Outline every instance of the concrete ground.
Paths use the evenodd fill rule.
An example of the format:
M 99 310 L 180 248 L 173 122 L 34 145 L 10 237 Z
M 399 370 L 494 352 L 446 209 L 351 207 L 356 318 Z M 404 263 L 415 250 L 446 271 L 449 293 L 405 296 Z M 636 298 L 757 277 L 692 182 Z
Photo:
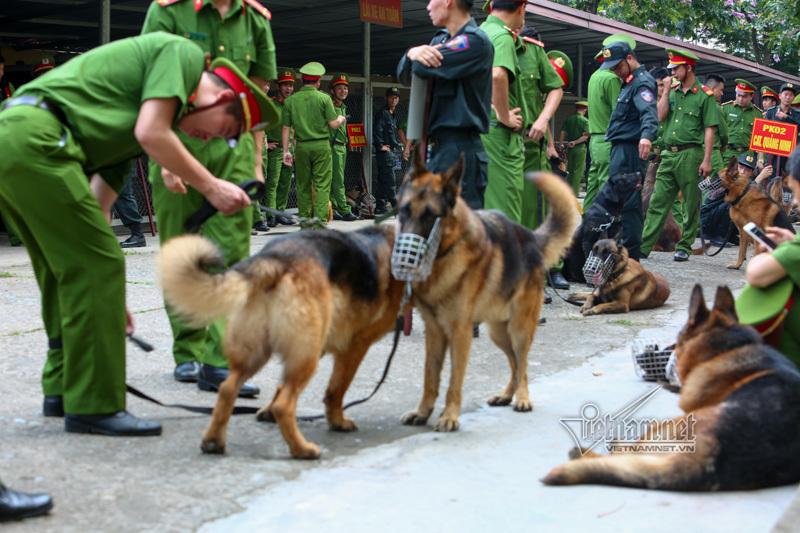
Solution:
M 42 417 L 40 375 L 47 343 L 39 314 L 40 297 L 25 248 L 10 248 L 0 235 L 0 375 L 0 474 L 6 484 L 18 490 L 51 492 L 56 504 L 50 516 L 4 525 L 4 531 L 267 531 L 411 531 L 485 531 L 511 527 L 545 531 L 670 531 L 675 529 L 769 531 L 789 506 L 797 487 L 724 494 L 678 494 L 592 486 L 560 488 L 544 487 L 538 480 L 563 461 L 574 442 L 559 419 L 577 417 L 587 402 L 605 412 L 616 412 L 655 387 L 634 376 L 630 346 L 637 339 L 671 343 L 685 321 L 690 289 L 699 282 L 711 300 L 717 284 L 727 284 L 736 292 L 744 286 L 744 272 L 724 268 L 735 259 L 736 249 L 727 249 L 715 258 L 693 256 L 688 263 L 673 263 L 672 254 L 653 253 L 643 266 L 668 278 L 673 293 L 664 307 L 654 310 L 584 318 L 550 289 L 555 301 L 542 311 L 548 322 L 538 329 L 529 357 L 530 389 L 535 408 L 530 414 L 486 406 L 485 399 L 505 386 L 509 372 L 505 356 L 488 339 L 484 329 L 474 343 L 465 385 L 460 430 L 446 435 L 432 431 L 432 423 L 443 407 L 444 390 L 428 426 L 410 427 L 399 424 L 400 415 L 416 406 L 421 392 L 425 329 L 418 315 L 410 337 L 402 337 L 386 383 L 372 400 L 347 411 L 360 425 L 357 433 L 330 433 L 323 421 L 300 423 L 305 437 L 321 446 L 323 457 L 317 461 L 293 461 L 277 428 L 245 416 L 235 417 L 229 426 L 227 454 L 223 456 L 204 456 L 198 447 L 208 417 L 150 404 L 129 395 L 128 406 L 132 413 L 163 423 L 162 437 L 116 438 L 64 433 L 63 420 Z M 127 253 L 128 306 L 135 314 L 137 334 L 157 347 L 147 354 L 130 345 L 127 354 L 128 383 L 166 402 L 212 406 L 216 396 L 172 379 L 171 337 L 156 273 L 157 239 L 148 235 L 148 246 Z M 370 349 L 345 400 L 365 397 L 378 381 L 392 344 L 389 335 Z M 323 393 L 331 369 L 330 358 L 324 358 L 313 380 L 300 399 L 300 414 L 321 414 Z M 660 389 L 636 415 L 646 418 L 667 418 L 678 414 L 677 396 Z M 261 406 L 270 399 L 280 376 L 280 362 L 273 361 L 253 379 L 263 390 L 258 400 L 241 400 L 239 404 Z M 253 252 L 277 235 L 297 230 L 281 227 L 252 239 Z M 782 522 L 783 531 L 796 530 L 795 503 Z M 372 222 L 332 223 L 331 228 L 347 231 Z

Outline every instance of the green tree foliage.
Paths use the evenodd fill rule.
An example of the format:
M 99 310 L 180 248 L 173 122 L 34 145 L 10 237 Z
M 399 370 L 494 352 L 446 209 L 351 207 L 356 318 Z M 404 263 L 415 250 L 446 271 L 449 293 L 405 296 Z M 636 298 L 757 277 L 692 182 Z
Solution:
M 558 3 L 658 33 L 707 46 L 795 75 L 800 71 L 800 3 L 796 0 L 554 0 Z

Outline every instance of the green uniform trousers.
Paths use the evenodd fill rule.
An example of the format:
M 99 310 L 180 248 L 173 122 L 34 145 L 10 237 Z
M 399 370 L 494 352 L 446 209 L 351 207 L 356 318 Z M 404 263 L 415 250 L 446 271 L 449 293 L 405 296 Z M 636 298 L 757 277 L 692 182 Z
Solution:
M 320 220 L 314 223 L 314 227 L 325 227 L 328 215 L 332 174 L 332 161 L 330 145 L 327 139 L 319 140 L 297 141 L 295 163 L 295 172 L 296 178 L 299 216 L 310 219 L 312 214 Z
M 346 200 L 344 181 L 344 175 L 347 153 L 347 147 L 341 144 L 331 143 L 332 163 L 332 176 L 330 194 L 330 198 L 333 210 L 341 215 L 346 215 L 351 212 L 351 208 Z
M 523 182 L 521 217 L 521 224 L 529 229 L 534 230 L 544 221 L 547 211 L 547 200 L 542 194 L 542 212 L 539 217 L 539 190 L 525 178 Z M 523 176 L 531 172 L 544 171 L 551 172 L 551 166 L 546 154 L 546 147 L 537 142 L 526 140 L 523 143 L 524 155 Z M 550 270 L 553 271 L 560 271 L 564 265 L 562 260 Z
M 291 186 L 291 182 L 293 167 L 289 166 L 283 165 L 283 149 L 279 147 L 268 151 L 264 159 L 265 167 L 266 191 L 264 204 L 268 207 L 284 211 L 288 202 L 288 198 Z M 294 150 L 290 148 L 290 152 L 294 154 Z
M 490 133 L 480 136 L 489 159 L 488 168 L 488 181 L 484 196 L 484 203 L 485 209 L 496 209 L 502 212 L 511 220 L 517 223 L 521 223 L 522 208 L 524 157 L 522 151 L 522 139 L 521 135 L 505 128 L 490 126 Z
M 237 148 L 231 149 L 223 139 L 213 139 L 207 144 L 179 133 L 182 142 L 189 150 L 214 176 L 237 184 L 254 177 L 255 159 L 253 137 L 248 134 L 241 137 Z M 223 352 L 222 344 L 225 320 L 219 320 L 206 328 L 197 329 L 186 327 L 167 304 L 167 311 L 173 334 L 173 354 L 176 364 L 192 361 L 196 361 L 213 366 L 227 368 L 228 364 Z M 186 195 L 171 193 L 164 185 L 160 166 L 151 159 L 150 164 L 150 180 L 152 184 L 154 208 L 158 223 L 160 245 L 164 245 L 171 238 L 184 234 L 183 223 L 207 200 L 196 190 L 188 186 Z M 203 225 L 202 234 L 218 246 L 224 255 L 226 267 L 249 257 L 250 231 L 252 223 L 252 208 L 246 208 L 229 216 L 216 213 Z
M 125 265 L 122 250 L 89 186 L 89 181 L 83 167 L 86 157 L 81 146 L 74 141 L 71 133 L 51 113 L 35 107 L 22 105 L 0 112 L 0 142 L 4 155 L 0 159 L 0 208 L 20 234 L 27 248 L 42 297 L 42 315 L 50 346 L 42 377 L 44 395 L 62 395 L 65 412 L 69 414 L 109 414 L 125 409 L 125 327 Z M 59 223 L 53 223 L 53 213 L 58 213 Z
M 586 195 L 582 206 L 585 213 L 592 204 L 597 194 L 609 177 L 609 168 L 611 147 L 611 143 L 604 140 L 602 134 L 593 134 L 590 138 L 589 148 L 591 156 L 591 162 L 589 172 L 587 178 L 587 186 Z
M 711 168 L 712 176 L 716 175 L 716 173 L 723 169 L 727 168 L 727 163 L 725 162 L 725 158 L 722 154 L 719 148 L 713 148 L 711 156 Z
M 698 199 L 699 191 L 698 185 L 699 181 L 698 170 L 704 155 L 704 150 L 701 145 L 677 152 L 662 151 L 662 159 L 657 175 L 657 179 L 645 221 L 642 239 L 641 251 L 645 256 L 649 255 L 663 228 L 668 209 L 672 209 L 679 190 L 683 193 L 684 202 L 682 231 L 683 236 L 676 246 L 676 250 L 683 250 L 689 254 L 699 229 Z
M 580 191 L 580 185 L 585 171 L 587 148 L 585 143 L 580 144 L 568 150 L 568 161 L 569 183 L 572 187 L 574 193 L 577 198 Z

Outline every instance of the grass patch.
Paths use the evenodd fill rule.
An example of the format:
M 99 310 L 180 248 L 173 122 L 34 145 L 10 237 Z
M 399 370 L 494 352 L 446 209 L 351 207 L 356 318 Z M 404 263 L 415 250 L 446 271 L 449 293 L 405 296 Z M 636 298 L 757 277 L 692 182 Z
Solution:
M 624 319 L 618 320 L 607 320 L 606 322 L 609 324 L 615 324 L 629 326 L 647 326 L 651 324 L 648 322 L 634 322 L 630 320 Z
M 158 307 L 160 308 L 144 309 L 146 310 L 135 311 L 131 314 L 142 314 L 151 312 L 156 311 L 164 310 L 166 308 L 164 307 Z
M 129 280 L 125 282 L 128 284 L 134 284 L 149 285 L 153 285 L 156 283 L 152 281 L 131 281 Z
M 22 275 L 4 271 L 0 273 L 0 278 L 12 278 L 31 279 L 35 279 L 35 277 L 31 275 Z

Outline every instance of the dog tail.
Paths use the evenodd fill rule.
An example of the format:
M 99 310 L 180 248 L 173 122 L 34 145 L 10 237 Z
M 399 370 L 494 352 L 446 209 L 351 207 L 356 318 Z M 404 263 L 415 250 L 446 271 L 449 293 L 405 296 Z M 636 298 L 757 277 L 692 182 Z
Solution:
M 170 240 L 162 247 L 159 259 L 159 270 L 165 299 L 187 325 L 193 327 L 202 327 L 243 307 L 247 300 L 251 284 L 243 273 L 233 269 L 215 273 L 208 270 L 225 268 L 223 257 L 217 246 L 209 240 L 197 235 L 184 235 Z
M 552 173 L 540 172 L 527 174 L 527 178 L 547 199 L 547 215 L 543 224 L 534 232 L 541 243 L 546 266 L 549 269 L 557 264 L 571 242 L 579 220 L 576 201 L 571 187 L 562 179 Z

